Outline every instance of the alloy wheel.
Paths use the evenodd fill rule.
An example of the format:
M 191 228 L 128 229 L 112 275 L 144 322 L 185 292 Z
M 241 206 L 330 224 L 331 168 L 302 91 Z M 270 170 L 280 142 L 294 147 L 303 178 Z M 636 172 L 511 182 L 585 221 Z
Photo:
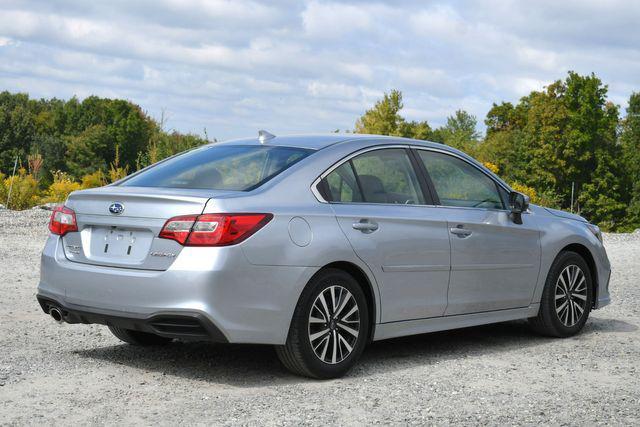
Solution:
M 581 268 L 573 264 L 565 267 L 560 274 L 556 282 L 555 291 L 555 307 L 558 318 L 565 327 L 572 327 L 578 323 L 586 311 L 587 297 L 587 284 L 585 275 Z
M 339 285 L 332 285 L 323 290 L 316 298 L 310 311 L 308 322 L 308 337 L 316 357 L 326 364 L 338 364 L 348 357 L 354 349 L 360 333 L 360 314 L 356 300 L 350 291 Z

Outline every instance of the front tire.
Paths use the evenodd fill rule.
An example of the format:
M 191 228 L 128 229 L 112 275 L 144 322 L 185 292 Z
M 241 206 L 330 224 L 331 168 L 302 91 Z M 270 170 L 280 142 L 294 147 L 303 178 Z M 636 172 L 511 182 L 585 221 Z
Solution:
M 314 276 L 302 293 L 295 310 L 287 340 L 285 345 L 276 347 L 276 353 L 285 367 L 296 374 L 321 379 L 337 378 L 346 374 L 360 357 L 368 340 L 369 330 L 369 312 L 365 296 L 358 282 L 346 272 L 336 269 L 327 269 Z
M 566 251 L 559 254 L 550 269 L 541 300 L 539 312 L 536 317 L 529 319 L 529 323 L 535 331 L 543 335 L 557 337 L 567 337 L 577 334 L 583 327 L 587 320 L 592 306 L 593 290 L 593 284 L 590 270 L 586 262 L 578 253 Z
M 170 343 L 172 340 L 171 338 L 163 337 L 155 334 L 132 330 L 122 328 L 114 326 L 107 326 L 112 333 L 112 334 L 122 341 L 129 344 L 139 346 L 147 346 L 162 345 Z

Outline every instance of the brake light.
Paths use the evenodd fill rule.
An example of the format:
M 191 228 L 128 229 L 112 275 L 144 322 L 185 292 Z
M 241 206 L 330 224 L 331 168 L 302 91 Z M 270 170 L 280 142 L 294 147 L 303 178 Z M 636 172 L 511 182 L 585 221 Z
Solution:
M 52 234 L 63 236 L 67 233 L 78 231 L 75 213 L 74 211 L 64 206 L 60 205 L 54 208 L 52 212 L 49 224 L 49 229 Z
M 159 235 L 160 238 L 172 239 L 185 246 L 226 246 L 239 243 L 248 238 L 269 222 L 273 218 L 273 214 L 257 213 L 240 213 L 236 214 L 210 214 L 181 216 L 170 218 L 165 224 Z

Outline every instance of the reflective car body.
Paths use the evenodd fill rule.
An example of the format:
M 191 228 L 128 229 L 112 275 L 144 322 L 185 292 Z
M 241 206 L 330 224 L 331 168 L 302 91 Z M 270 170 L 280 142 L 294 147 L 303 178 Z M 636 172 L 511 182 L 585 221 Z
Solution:
M 44 310 L 59 306 L 66 322 L 114 324 L 177 338 L 194 338 L 236 343 L 284 344 L 300 294 L 314 275 L 327 266 L 343 269 L 355 277 L 363 288 L 371 314 L 371 340 L 533 317 L 537 314 L 547 274 L 557 254 L 568 248 L 582 255 L 589 265 L 594 281 L 594 309 L 608 304 L 610 265 L 602 243 L 590 225 L 579 216 L 530 205 L 518 224 L 505 199 L 512 190 L 504 181 L 469 156 L 445 145 L 392 137 L 335 134 L 329 135 L 276 137 L 268 140 L 253 138 L 217 143 L 216 147 L 282 147 L 306 149 L 306 156 L 248 191 L 155 187 L 127 185 L 141 172 L 109 186 L 72 193 L 64 205 L 74 211 L 78 230 L 49 237 L 43 250 L 38 297 Z M 377 180 L 368 178 L 369 192 L 360 201 L 332 201 L 324 181 L 340 166 L 367 153 L 390 150 L 414 169 L 413 196 L 383 190 Z M 235 245 L 209 247 L 187 246 L 158 236 L 169 218 L 187 215 L 254 212 L 271 214 L 272 218 L 256 232 Z M 432 182 L 425 179 L 423 159 L 437 158 L 439 162 L 461 161 L 494 184 L 502 200 L 491 206 L 454 206 L 441 203 Z

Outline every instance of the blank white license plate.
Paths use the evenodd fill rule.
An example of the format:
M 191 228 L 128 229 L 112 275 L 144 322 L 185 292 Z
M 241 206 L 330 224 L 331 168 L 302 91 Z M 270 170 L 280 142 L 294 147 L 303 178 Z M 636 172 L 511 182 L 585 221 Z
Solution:
M 131 230 L 108 227 L 94 227 L 92 231 L 91 240 L 91 253 L 98 257 L 130 258 L 135 259 L 145 257 L 153 236 L 150 231 L 140 230 Z

